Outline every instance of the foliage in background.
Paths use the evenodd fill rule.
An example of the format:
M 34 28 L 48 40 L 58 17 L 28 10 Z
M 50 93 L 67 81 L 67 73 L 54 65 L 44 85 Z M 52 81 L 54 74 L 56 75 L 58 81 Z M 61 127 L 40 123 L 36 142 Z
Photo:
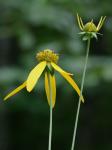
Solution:
M 54 49 L 58 53 L 60 54 L 60 62 L 59 62 L 64 69 L 72 70 L 75 80 L 80 84 L 85 53 L 84 49 L 85 45 L 83 45 L 78 34 L 79 31 L 76 19 L 76 11 L 85 19 L 84 22 L 91 18 L 97 23 L 101 15 L 107 15 L 107 20 L 102 30 L 103 36 L 100 37 L 98 41 L 94 40 L 90 52 L 89 62 L 85 85 L 85 90 L 84 94 L 86 97 L 87 101 L 82 107 L 78 131 L 77 150 L 83 149 L 84 150 L 104 150 L 106 149 L 111 150 L 112 146 L 110 138 L 110 129 L 112 125 L 112 121 L 110 120 L 111 108 L 111 100 L 112 96 L 111 92 L 112 82 L 112 46 L 111 42 L 112 36 L 112 19 L 111 0 L 94 1 L 88 0 L 79 1 L 69 0 L 1 0 L 0 3 L 0 78 L 0 122 L 0 149 L 4 150 L 23 149 L 46 149 L 48 141 L 49 109 L 43 89 L 43 80 L 40 80 L 38 84 L 38 89 L 34 91 L 31 95 L 26 95 L 26 92 L 24 91 L 5 104 L 2 101 L 3 96 L 26 78 L 27 74 L 30 72 L 29 68 L 32 68 L 37 63 L 34 59 L 37 52 L 46 48 Z M 74 118 L 76 110 L 78 96 L 73 94 L 73 90 L 69 88 L 61 77 L 57 75 L 57 101 L 55 109 L 54 108 L 53 119 L 53 150 L 62 149 L 66 150 L 70 148 L 73 130 Z

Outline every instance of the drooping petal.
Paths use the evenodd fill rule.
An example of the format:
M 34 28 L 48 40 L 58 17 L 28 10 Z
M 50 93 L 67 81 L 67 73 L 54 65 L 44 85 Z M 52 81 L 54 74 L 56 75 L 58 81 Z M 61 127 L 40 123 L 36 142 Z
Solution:
M 65 71 L 57 65 L 55 63 L 51 62 L 52 67 L 59 72 L 60 72 L 70 75 L 74 75 Z
M 68 82 L 76 91 L 80 97 L 80 90 L 78 86 L 74 80 L 67 74 L 66 74 L 63 72 L 62 72 L 56 68 L 55 68 Z M 84 101 L 84 99 L 82 95 L 81 99 L 83 103 Z
M 47 97 L 48 103 L 50 103 L 50 91 L 49 86 L 48 73 L 46 71 L 45 76 L 45 89 Z
M 6 100 L 17 93 L 21 90 L 26 87 L 26 81 L 18 87 L 7 95 L 4 99 L 5 100 Z
M 48 103 L 50 105 L 50 98 L 52 99 L 52 109 L 55 106 L 55 101 L 56 101 L 56 80 L 55 80 L 55 76 L 48 73 L 45 73 L 45 91 L 46 91 L 47 99 L 48 100 Z M 50 90 L 52 90 L 50 91 Z M 51 88 L 51 89 L 50 89 Z M 51 92 L 51 93 L 50 93 Z M 51 94 L 51 95 L 50 95 Z
M 40 62 L 30 73 L 27 79 L 27 85 L 26 85 L 28 93 L 29 92 L 31 92 L 39 78 L 44 70 L 46 66 L 46 61 L 42 61 L 44 62 Z
M 60 74 L 70 83 L 68 84 L 72 84 L 70 85 L 75 89 L 79 96 L 80 96 L 80 90 L 78 86 L 74 80 L 68 75 L 63 73 L 64 74 Z M 82 95 L 81 99 L 83 103 L 84 101 L 84 99 Z
M 51 88 L 52 92 L 52 107 L 56 106 L 55 105 L 56 97 L 56 84 L 55 75 L 50 75 Z

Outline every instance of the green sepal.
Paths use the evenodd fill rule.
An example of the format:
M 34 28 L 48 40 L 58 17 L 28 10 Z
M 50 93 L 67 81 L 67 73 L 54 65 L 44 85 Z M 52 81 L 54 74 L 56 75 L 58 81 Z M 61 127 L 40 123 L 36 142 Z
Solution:
M 45 71 L 51 73 L 49 74 L 54 75 L 54 69 L 49 62 L 46 67 Z
M 86 35 L 84 36 L 83 36 L 82 40 L 84 41 L 88 40 L 89 37 Z
M 92 38 L 98 39 L 97 36 L 98 35 L 94 32 L 91 33 Z
M 97 37 L 97 33 L 95 32 L 80 32 L 79 34 L 82 36 L 82 40 L 85 41 L 89 40 L 88 39 L 92 38 L 99 39 Z
M 77 34 L 81 35 L 85 35 L 87 33 L 85 32 L 80 32 Z

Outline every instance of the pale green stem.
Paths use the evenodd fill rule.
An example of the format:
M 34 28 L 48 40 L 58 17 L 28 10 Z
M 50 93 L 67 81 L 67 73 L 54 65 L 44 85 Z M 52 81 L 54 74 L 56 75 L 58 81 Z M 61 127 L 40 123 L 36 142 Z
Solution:
M 51 150 L 51 146 L 52 138 L 52 91 L 50 78 L 50 74 L 48 72 L 49 76 L 48 74 L 49 79 L 49 83 L 50 95 L 50 117 L 49 130 L 49 141 L 48 150 Z
M 89 37 L 87 44 L 86 56 L 85 61 L 83 73 L 82 78 L 81 86 L 81 90 L 78 104 L 77 110 L 75 123 L 73 135 L 72 143 L 71 150 L 74 150 L 76 139 L 76 135 L 78 122 L 80 109 L 81 101 L 82 94 L 84 85 L 85 75 L 86 72 L 88 59 L 90 46 L 90 39 Z

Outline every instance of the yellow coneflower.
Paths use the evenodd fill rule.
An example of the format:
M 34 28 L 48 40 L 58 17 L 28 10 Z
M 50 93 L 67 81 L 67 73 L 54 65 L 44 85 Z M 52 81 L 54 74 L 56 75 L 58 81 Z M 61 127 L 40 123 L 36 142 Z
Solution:
M 36 57 L 39 62 L 39 63 L 36 67 L 32 69 L 28 76 L 27 80 L 22 84 L 10 93 L 3 99 L 6 100 L 17 93 L 24 88 L 26 88 L 28 92 L 31 92 L 35 86 L 39 79 L 42 74 L 43 73 L 45 77 L 45 89 L 47 97 L 47 99 L 50 106 L 50 89 L 52 89 L 52 98 L 51 96 L 52 102 L 52 108 L 54 107 L 56 98 L 56 82 L 54 70 L 55 72 L 55 70 L 59 72 L 68 82 L 74 89 L 78 94 L 80 97 L 80 90 L 76 83 L 72 78 L 71 75 L 73 75 L 69 73 L 60 68 L 57 64 L 59 58 L 58 54 L 54 53 L 52 50 L 48 49 L 42 51 L 38 53 L 37 53 Z M 83 95 L 81 98 L 82 102 L 84 102 Z
M 102 27 L 106 18 L 106 16 L 103 17 L 102 15 L 97 26 L 94 24 L 93 19 L 85 24 L 83 22 L 81 17 L 77 14 L 77 18 L 79 27 L 81 31 L 81 33 L 79 34 L 86 35 L 86 38 L 88 34 L 92 36 L 90 37 L 94 37 L 97 38 L 97 35 L 99 31 Z
M 81 34 L 83 36 L 83 40 L 86 41 L 87 41 L 86 55 L 85 60 L 83 72 L 82 76 L 81 89 L 80 94 L 81 92 L 79 99 L 79 101 L 76 114 L 75 127 L 74 125 L 73 137 L 72 141 L 71 150 L 74 150 L 76 139 L 76 135 L 78 122 L 80 109 L 81 101 L 80 102 L 82 94 L 84 85 L 85 77 L 87 66 L 89 54 L 90 44 L 91 42 L 91 38 L 96 38 L 97 40 L 97 35 L 102 26 L 103 26 L 106 16 L 105 17 L 101 17 L 99 22 L 97 26 L 93 23 L 93 20 L 92 20 L 84 25 L 84 24 L 81 17 L 77 14 L 77 18 L 79 27 L 81 31 L 79 34 Z

